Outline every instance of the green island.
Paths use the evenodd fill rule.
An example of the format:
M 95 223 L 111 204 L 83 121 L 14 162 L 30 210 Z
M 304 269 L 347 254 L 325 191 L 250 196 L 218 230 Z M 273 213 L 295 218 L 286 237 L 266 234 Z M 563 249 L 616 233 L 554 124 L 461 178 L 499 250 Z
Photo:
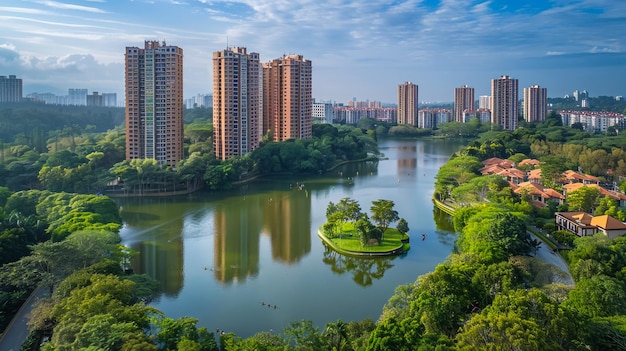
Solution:
M 342 254 L 361 257 L 369 257 L 397 255 L 407 252 L 410 248 L 408 230 L 408 224 L 405 219 L 399 217 L 398 212 L 394 210 L 394 201 L 381 199 L 372 202 L 371 210 L 373 223 L 366 213 L 362 212 L 358 202 L 349 198 L 343 198 L 336 204 L 330 201 L 326 213 L 327 221 L 318 229 L 318 235 L 326 246 Z M 397 226 L 394 228 L 389 225 L 397 221 Z

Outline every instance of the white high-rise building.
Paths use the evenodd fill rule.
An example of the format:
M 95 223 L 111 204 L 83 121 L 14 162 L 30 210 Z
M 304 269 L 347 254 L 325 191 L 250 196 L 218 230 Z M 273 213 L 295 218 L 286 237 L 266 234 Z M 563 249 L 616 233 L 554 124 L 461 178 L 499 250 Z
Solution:
M 479 97 L 479 109 L 491 109 L 491 96 L 489 95 L 484 95 Z
M 525 88 L 524 89 L 523 112 L 525 121 L 528 122 L 540 122 L 546 120 L 547 108 L 547 88 L 542 88 L 538 85 L 533 85 L 533 86 Z

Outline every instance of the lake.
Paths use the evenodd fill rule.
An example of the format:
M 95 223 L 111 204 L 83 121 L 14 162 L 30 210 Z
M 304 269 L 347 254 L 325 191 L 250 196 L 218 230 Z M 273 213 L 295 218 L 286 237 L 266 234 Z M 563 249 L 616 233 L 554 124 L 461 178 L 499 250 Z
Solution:
M 320 329 L 328 322 L 359 320 L 370 318 L 375 321 L 398 285 L 414 282 L 418 276 L 431 271 L 451 253 L 456 237 L 447 218 L 434 208 L 432 198 L 434 179 L 439 169 L 463 143 L 456 140 L 401 140 L 379 139 L 379 148 L 386 158 L 376 162 L 351 163 L 321 176 L 310 178 L 265 178 L 227 192 L 199 192 L 187 196 L 164 198 L 118 199 L 124 223 L 121 233 L 123 243 L 140 253 L 132 262 L 136 273 L 146 273 L 160 281 L 164 293 L 151 304 L 172 318 L 190 316 L 198 319 L 198 325 L 213 330 L 220 329 L 246 337 L 262 331 L 280 331 L 292 321 L 311 320 Z M 357 200 L 364 212 L 369 212 L 372 201 L 379 199 L 393 200 L 400 216 L 408 221 L 412 248 L 404 255 L 391 258 L 360 258 L 346 257 L 325 249 L 317 235 L 317 230 L 325 221 L 325 214 L 329 201 L 336 202 L 346 197 Z

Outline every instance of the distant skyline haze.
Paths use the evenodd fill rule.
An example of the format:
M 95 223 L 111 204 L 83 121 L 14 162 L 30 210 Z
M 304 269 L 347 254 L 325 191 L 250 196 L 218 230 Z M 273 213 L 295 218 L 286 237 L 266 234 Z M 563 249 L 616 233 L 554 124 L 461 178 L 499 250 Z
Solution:
M 626 95 L 626 1 L 587 0 L 517 1 L 493 0 L 373 0 L 365 2 L 354 0 L 322 1 L 294 0 L 287 2 L 271 0 L 158 0 L 142 1 L 83 0 L 63 1 L 41 0 L 4 0 L 0 6 L 0 75 L 15 75 L 24 81 L 24 94 L 51 92 L 62 96 L 71 88 L 86 88 L 92 91 L 117 93 L 120 100 L 124 95 L 124 47 L 140 46 L 147 40 L 158 40 L 184 49 L 184 98 L 212 92 L 212 52 L 239 45 L 259 54 L 261 62 L 267 62 L 287 54 L 300 54 L 313 61 L 313 98 L 340 102 L 372 100 L 397 103 L 397 85 L 409 80 L 418 85 L 420 102 L 452 102 L 455 88 L 464 85 L 475 88 L 475 96 L 490 95 L 490 80 L 505 75 L 518 79 L 520 89 L 537 84 L 546 88 L 549 97 L 559 97 L 585 88 L 592 97 Z

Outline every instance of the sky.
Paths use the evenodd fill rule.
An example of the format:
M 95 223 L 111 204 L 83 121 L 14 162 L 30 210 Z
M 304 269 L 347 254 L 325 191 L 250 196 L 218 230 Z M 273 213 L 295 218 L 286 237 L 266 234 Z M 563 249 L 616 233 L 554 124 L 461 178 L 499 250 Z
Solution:
M 505 75 L 519 79 L 520 97 L 523 88 L 537 84 L 548 89 L 548 97 L 561 97 L 576 90 L 587 90 L 592 97 L 626 95 L 626 0 L 244 0 L 1 0 L 0 5 L 0 75 L 15 75 L 23 80 L 24 94 L 49 92 L 66 96 L 68 88 L 87 88 L 89 92 L 116 93 L 121 101 L 124 95 L 124 51 L 127 46 L 143 47 L 146 40 L 156 40 L 180 47 L 184 50 L 184 97 L 212 93 L 212 52 L 235 46 L 246 47 L 249 52 L 258 52 L 263 63 L 290 53 L 302 55 L 313 63 L 313 96 L 316 100 L 346 102 L 353 99 L 397 103 L 397 86 L 409 80 L 418 85 L 420 102 L 452 102 L 455 88 L 465 84 L 474 88 L 476 97 L 490 94 L 490 80 Z

